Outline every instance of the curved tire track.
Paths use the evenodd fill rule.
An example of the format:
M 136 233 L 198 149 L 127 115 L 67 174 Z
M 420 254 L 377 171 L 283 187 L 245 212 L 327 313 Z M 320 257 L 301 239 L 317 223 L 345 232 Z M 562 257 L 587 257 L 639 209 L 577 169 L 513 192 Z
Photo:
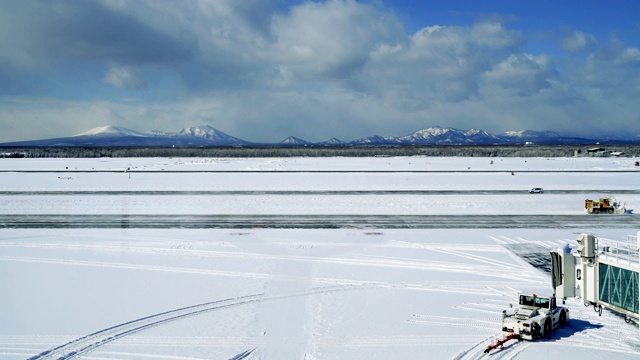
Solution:
M 152 315 L 110 327 L 82 337 L 32 356 L 27 360 L 59 359 L 57 360 L 72 359 L 121 338 L 159 325 L 212 311 L 266 301 L 340 291 L 356 289 L 352 286 L 337 286 L 335 287 L 328 287 L 314 288 L 309 290 L 279 295 L 267 296 L 263 294 L 256 294 L 214 301 L 176 309 Z
M 513 358 L 522 351 L 531 345 L 530 342 L 519 340 L 513 340 L 505 344 L 503 348 L 486 353 L 485 350 L 493 339 L 502 337 L 502 333 L 501 332 L 493 336 L 486 338 L 469 349 L 461 352 L 453 359 L 458 360 L 473 360 L 489 358 L 494 359 L 511 359 Z

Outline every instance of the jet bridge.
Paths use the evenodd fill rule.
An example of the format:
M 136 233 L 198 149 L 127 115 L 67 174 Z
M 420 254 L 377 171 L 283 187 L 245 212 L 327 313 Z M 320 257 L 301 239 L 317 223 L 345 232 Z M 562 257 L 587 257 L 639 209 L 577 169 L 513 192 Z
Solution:
M 637 236 L 629 235 L 627 241 L 616 241 L 602 238 L 598 238 L 593 235 L 584 233 L 579 235 L 576 240 L 578 244 L 576 248 L 572 248 L 568 245 L 561 249 L 551 251 L 552 269 L 552 285 L 558 298 L 576 297 L 581 298 L 585 306 L 593 306 L 595 311 L 602 315 L 602 307 L 624 314 L 626 322 L 639 321 L 640 298 L 639 294 L 640 284 L 639 278 L 640 268 L 640 245 L 637 241 L 640 237 L 640 231 Z

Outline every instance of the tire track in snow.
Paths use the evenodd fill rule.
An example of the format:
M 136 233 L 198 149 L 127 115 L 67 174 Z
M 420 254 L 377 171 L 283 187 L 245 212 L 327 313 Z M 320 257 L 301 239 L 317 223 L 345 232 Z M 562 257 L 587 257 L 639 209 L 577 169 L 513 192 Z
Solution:
M 37 360 L 54 359 L 62 360 L 75 358 L 121 338 L 134 334 L 147 329 L 185 318 L 199 315 L 203 313 L 267 301 L 296 297 L 314 295 L 333 292 L 358 289 L 360 287 L 346 286 L 326 287 L 314 288 L 309 290 L 269 296 L 262 294 L 255 294 L 215 301 L 181 308 L 141 318 L 107 328 L 71 341 L 31 357 L 27 360 Z
M 440 263 L 417 261 L 408 262 L 400 260 L 394 261 L 388 260 L 384 261 L 379 259 L 365 257 L 343 258 L 322 258 L 318 259 L 309 257 L 289 257 L 281 259 L 357 266 L 421 270 L 434 270 L 448 272 L 482 274 L 493 277 L 499 277 L 512 280 L 517 279 L 531 283 L 538 283 L 544 281 L 534 277 L 526 276 L 526 273 L 520 275 L 508 272 L 496 273 L 495 268 L 491 266 L 481 266 L 462 263 Z M 0 261 L 10 261 L 82 266 L 125 269 L 182 273 L 206 275 L 265 279 L 273 279 L 277 277 L 273 274 L 227 271 L 206 269 L 160 266 L 109 262 L 33 257 L 0 256 Z M 316 281 L 326 283 L 333 283 L 337 281 L 350 281 L 346 279 L 337 279 L 317 278 Z M 296 276 L 286 277 L 281 275 L 276 278 L 296 280 Z M 265 255 L 260 259 L 270 259 L 269 255 Z M 279 259 L 279 255 L 273 257 Z
M 182 273 L 221 276 L 241 277 L 248 278 L 271 279 L 276 277 L 270 274 L 243 272 L 223 271 L 204 269 L 161 266 L 146 265 L 127 263 L 119 263 L 92 261 L 48 258 L 24 257 L 4 256 L 0 256 L 0 261 L 9 261 L 22 262 L 41 263 L 63 265 L 69 265 L 124 269 L 137 270 L 156 271 Z
M 412 314 L 413 319 L 408 319 L 404 321 L 408 323 L 431 325 L 453 327 L 460 327 L 484 329 L 490 331 L 495 331 L 495 318 L 483 320 L 479 319 L 472 319 L 455 317 L 437 316 L 417 314 Z
M 498 338 L 502 338 L 503 333 L 501 332 L 489 337 L 488 337 L 477 343 L 469 349 L 463 351 L 456 356 L 453 360 L 468 360 L 491 359 L 512 359 L 519 353 L 531 345 L 530 342 L 518 340 L 513 340 L 507 343 L 500 349 L 485 353 L 487 346 L 494 340 Z

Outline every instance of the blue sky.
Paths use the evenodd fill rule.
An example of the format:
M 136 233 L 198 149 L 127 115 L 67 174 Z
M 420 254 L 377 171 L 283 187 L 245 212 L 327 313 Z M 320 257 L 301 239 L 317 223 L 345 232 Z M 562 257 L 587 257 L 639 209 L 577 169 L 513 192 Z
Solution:
M 6 0 L 0 2 L 0 136 L 0 142 L 60 137 L 81 133 L 98 126 L 117 125 L 140 131 L 159 130 L 171 132 L 189 126 L 210 125 L 233 136 L 255 142 L 278 142 L 291 135 L 311 141 L 323 141 L 333 137 L 348 141 L 370 135 L 399 136 L 432 126 L 481 129 L 494 133 L 516 130 L 553 130 L 565 135 L 590 136 L 611 135 L 640 136 L 640 3 L 635 1 L 563 1 L 463 0 L 441 1 L 383 0 L 360 1 L 244 0 Z

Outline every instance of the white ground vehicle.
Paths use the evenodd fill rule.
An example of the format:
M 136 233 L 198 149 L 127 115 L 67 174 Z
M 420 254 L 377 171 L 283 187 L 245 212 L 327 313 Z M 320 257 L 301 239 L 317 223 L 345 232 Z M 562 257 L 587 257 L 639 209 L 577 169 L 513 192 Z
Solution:
M 533 340 L 543 337 L 560 327 L 564 326 L 569 318 L 569 309 L 564 307 L 557 306 L 555 296 L 551 297 L 540 297 L 534 294 L 530 295 L 520 295 L 519 300 L 519 304 L 514 313 L 510 314 L 505 310 L 503 311 L 502 330 L 513 334 L 520 339 Z
M 528 192 L 532 194 L 535 193 L 543 194 L 541 193 L 543 193 L 543 189 L 541 188 L 533 188 Z

